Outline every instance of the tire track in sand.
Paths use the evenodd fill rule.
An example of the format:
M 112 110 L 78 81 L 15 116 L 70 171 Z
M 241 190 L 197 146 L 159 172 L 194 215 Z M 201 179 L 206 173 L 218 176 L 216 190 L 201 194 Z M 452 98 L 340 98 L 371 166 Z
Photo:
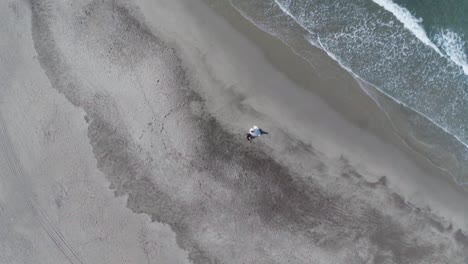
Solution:
M 14 182 L 18 189 L 25 197 L 28 205 L 31 209 L 35 218 L 36 218 L 41 226 L 57 247 L 70 263 L 75 264 L 85 264 L 65 239 L 58 228 L 54 225 L 39 204 L 34 194 L 27 183 L 22 165 L 20 163 L 12 146 L 5 124 L 3 117 L 0 112 L 0 149 L 3 153 L 6 159 L 8 166 L 11 171 Z

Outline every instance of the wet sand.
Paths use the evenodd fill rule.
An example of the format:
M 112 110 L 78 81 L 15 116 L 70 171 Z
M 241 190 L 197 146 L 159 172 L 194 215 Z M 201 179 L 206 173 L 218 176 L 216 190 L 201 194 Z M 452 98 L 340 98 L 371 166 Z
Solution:
M 467 195 L 437 172 L 429 172 L 430 167 L 415 165 L 412 158 L 393 145 L 389 136 L 377 136 L 385 119 L 353 83 L 347 88 L 352 97 L 343 101 L 336 96 L 336 84 L 353 81 L 338 69 L 336 75 L 347 79 L 329 82 L 317 78 L 303 78 L 305 82 L 278 67 L 262 43 L 289 58 L 288 48 L 239 18 L 235 28 L 203 3 L 196 1 L 137 0 L 133 2 L 92 1 L 70 2 L 39 1 L 3 3 L 1 33 L 7 37 L 0 51 L 2 66 L 0 102 L 1 124 L 0 138 L 2 171 L 0 189 L 0 263 L 404 263 L 465 263 L 467 257 Z M 249 144 L 243 136 L 251 125 L 257 125 L 271 133 Z M 247 38 L 237 30 L 255 32 L 257 39 Z M 304 89 L 306 85 L 322 87 L 312 92 Z M 369 106 L 378 114 L 364 114 Z M 287 61 L 290 68 L 298 67 L 295 61 Z

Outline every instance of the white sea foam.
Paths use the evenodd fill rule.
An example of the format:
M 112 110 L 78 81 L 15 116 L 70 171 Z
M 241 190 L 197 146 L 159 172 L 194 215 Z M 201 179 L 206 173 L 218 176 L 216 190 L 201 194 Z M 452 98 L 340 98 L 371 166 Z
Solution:
M 435 44 L 431 42 L 417 20 L 409 13 L 409 11 L 395 4 L 389 0 L 372 0 L 376 2 L 386 3 L 389 9 L 384 7 L 387 11 L 393 10 L 397 13 L 401 11 L 400 15 L 399 15 L 402 20 L 408 19 L 406 26 L 413 28 L 415 28 L 415 24 L 422 32 L 416 30 L 416 32 L 420 33 L 427 39 L 427 43 L 432 47 L 440 54 L 445 57 L 446 57 Z M 456 140 L 467 148 L 468 148 L 468 143 L 464 141 L 461 137 L 449 129 L 442 125 L 437 121 L 418 110 L 406 104 L 397 98 L 388 94 L 379 87 L 369 83 L 397 103 L 402 105 L 414 111 L 429 120 L 434 124 L 445 132 L 453 136 Z M 343 68 L 350 72 L 354 76 L 362 80 L 367 83 L 367 81 L 356 73 L 350 68 L 343 64 L 339 58 L 327 48 L 327 46 L 319 39 L 316 41 L 309 37 L 306 37 L 309 42 L 313 45 L 322 49 L 334 60 Z M 274 1 L 282 11 L 289 16 L 294 20 L 302 27 L 307 30 L 308 30 L 306 26 L 298 19 L 293 15 L 290 12 L 286 7 L 277 0 Z M 409 22 L 411 17 L 413 22 Z
M 463 67 L 464 72 L 468 75 L 468 61 L 467 56 L 465 52 L 465 43 L 463 40 L 462 36 L 450 30 L 446 29 L 440 31 L 435 37 L 435 41 L 438 46 L 442 48 L 452 61 Z
M 337 62 L 340 66 L 346 70 L 358 81 L 376 88 L 379 91 L 396 103 L 401 105 L 417 113 L 425 118 L 430 122 L 434 124 L 446 133 L 452 136 L 461 144 L 468 148 L 468 144 L 466 143 L 459 137 L 450 132 L 450 130 L 439 124 L 429 117 L 416 109 L 413 108 L 396 98 L 388 94 L 383 91 L 378 87 L 370 83 L 351 70 L 350 68 L 340 62 L 336 55 L 326 49 L 320 39 L 316 42 L 310 38 L 306 38 L 311 44 L 315 46 L 320 47 L 326 52 L 328 56 Z M 458 178 L 453 175 L 450 171 L 445 168 L 435 165 L 430 159 L 426 157 L 429 162 L 440 169 L 448 173 L 454 180 L 457 184 L 462 185 L 468 185 L 468 182 L 460 182 Z M 388 117 L 391 120 L 390 116 L 377 100 L 365 89 L 361 86 L 363 90 L 370 98 L 376 102 L 376 103 Z M 414 151 L 402 138 L 398 135 L 403 142 L 407 146 Z M 394 126 L 393 121 L 391 126 Z
M 433 49 L 442 56 L 450 60 L 456 64 L 462 67 L 465 74 L 468 75 L 468 65 L 466 55 L 463 50 L 463 42 L 461 37 L 450 31 L 443 31 L 443 34 L 438 38 L 441 39 L 441 44 L 437 45 L 431 41 L 426 32 L 421 24 L 422 20 L 421 18 L 417 18 L 411 14 L 408 10 L 396 4 L 390 0 L 372 0 L 377 4 L 389 12 L 391 12 L 404 26 L 407 29 L 420 40 L 425 44 Z M 442 47 L 446 54 L 440 50 L 438 46 Z
M 399 21 L 419 39 L 425 44 L 429 46 L 443 56 L 444 56 L 440 50 L 429 38 L 426 33 L 424 29 L 421 25 L 422 19 L 414 17 L 408 10 L 394 3 L 390 0 L 372 0 L 374 2 L 393 14 Z
M 464 142 L 462 138 L 449 131 L 449 129 L 443 126 L 425 114 L 418 110 L 412 107 L 384 91 L 377 86 L 373 85 L 357 74 L 350 68 L 343 64 L 337 56 L 328 50 L 320 40 L 320 39 L 316 42 L 309 38 L 305 38 L 313 45 L 322 48 L 327 54 L 331 58 L 337 62 L 340 66 L 346 70 L 355 77 L 363 82 L 372 86 L 387 96 L 395 102 L 415 112 L 424 117 L 446 133 L 452 135 L 457 141 L 463 145 L 468 149 L 468 143 Z

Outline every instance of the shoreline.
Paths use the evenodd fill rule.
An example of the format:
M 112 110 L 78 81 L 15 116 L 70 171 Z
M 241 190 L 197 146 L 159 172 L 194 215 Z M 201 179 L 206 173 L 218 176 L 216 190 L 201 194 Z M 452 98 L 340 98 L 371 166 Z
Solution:
M 356 165 L 362 164 L 375 173 L 366 173 L 365 177 L 370 181 L 379 181 L 379 174 L 388 176 L 390 187 L 396 192 L 401 194 L 413 204 L 421 208 L 428 208 L 456 221 L 459 226 L 468 228 L 468 223 L 464 220 L 468 213 L 461 201 L 468 199 L 468 193 L 448 175 L 441 177 L 442 172 L 406 148 L 390 129 L 385 115 L 370 97 L 366 94 L 349 73 L 340 67 L 321 50 L 317 49 L 338 72 L 343 79 L 336 78 L 337 71 L 330 72 L 331 80 L 346 84 L 346 96 L 343 96 L 343 87 L 332 86 L 306 70 L 308 63 L 300 57 L 291 56 L 293 52 L 278 39 L 268 34 L 250 23 L 231 6 L 226 6 L 220 2 L 213 6 L 205 1 L 203 7 L 196 4 L 180 4 L 179 12 L 187 12 L 193 19 L 191 31 L 181 27 L 185 23 L 171 18 L 165 18 L 148 3 L 141 8 L 147 21 L 170 40 L 179 44 L 185 57 L 190 62 L 189 67 L 196 68 L 204 73 L 197 74 L 197 78 L 203 77 L 198 91 L 202 93 L 209 112 L 229 130 L 242 134 L 239 128 L 252 126 L 248 113 L 254 114 L 254 120 L 271 123 L 281 129 L 277 132 L 294 135 L 302 143 L 325 151 L 324 155 L 338 160 L 346 152 Z M 205 8 L 213 9 L 213 7 L 224 9 L 224 14 L 217 18 L 209 14 Z M 287 146 L 283 145 L 283 139 L 277 138 L 282 144 L 276 146 L 269 142 L 268 147 L 281 153 Z M 312 93 L 296 83 L 312 81 L 312 88 L 318 93 Z M 281 62 L 291 60 L 295 63 L 281 64 L 270 63 L 273 58 Z M 379 137 L 365 130 L 380 131 Z M 166 27 L 157 26 L 162 21 L 172 26 Z M 260 75 L 252 73 L 249 69 L 259 70 Z M 228 23 L 232 29 L 227 29 L 222 23 Z M 288 71 L 278 71 L 279 65 Z M 331 106 L 338 106 L 339 114 Z M 212 66 L 223 65 L 221 69 Z M 297 67 L 296 61 L 303 67 Z M 290 110 L 288 105 L 295 105 Z M 289 129 L 295 128 L 298 133 Z M 283 87 L 290 87 L 290 91 Z M 283 121 L 278 123 L 274 119 Z M 377 112 L 380 116 L 375 118 Z M 274 54 L 279 56 L 268 56 Z
M 302 88 L 317 95 L 327 102 L 331 107 L 359 127 L 369 131 L 383 140 L 396 146 L 401 150 L 408 154 L 415 163 L 429 171 L 436 170 L 434 174 L 438 174 L 462 189 L 468 193 L 467 183 L 459 183 L 449 169 L 437 166 L 431 159 L 418 150 L 411 147 L 395 127 L 389 113 L 373 98 L 367 92 L 355 78 L 360 78 L 355 76 L 340 65 L 323 50 L 309 44 L 308 48 L 320 54 L 320 60 L 323 60 L 323 56 L 327 56 L 328 60 L 326 65 L 334 70 L 339 67 L 337 71 L 338 79 L 344 79 L 344 82 L 335 82 L 335 84 L 325 84 L 323 90 L 317 82 L 317 77 L 311 77 L 306 74 L 307 70 L 312 73 L 315 69 L 308 60 L 295 51 L 294 48 L 281 39 L 265 31 L 247 18 L 233 6 L 228 8 L 218 0 L 216 4 L 209 0 L 203 0 L 217 13 L 223 16 L 230 24 L 250 40 L 260 47 L 265 54 L 266 59 L 277 69 Z M 388 101 L 387 96 L 369 84 L 363 84 L 368 85 L 381 100 Z M 329 91 L 329 87 L 343 89 L 337 92 Z M 299 46 L 308 44 L 304 39 L 303 43 L 294 43 Z M 352 79 L 353 85 L 347 84 Z M 395 101 L 391 101 L 395 105 L 399 104 Z M 359 102 L 359 107 L 353 102 Z M 352 99 L 346 98 L 348 95 Z
M 316 84 L 317 78 L 304 70 L 310 67 L 310 63 L 291 51 L 289 47 L 279 39 L 271 35 L 254 25 L 240 14 L 231 6 L 227 7 L 218 1 L 220 7 L 207 4 L 219 15 L 241 34 L 255 45 L 260 47 L 265 58 L 272 66 L 305 91 L 316 95 L 334 110 L 358 128 L 369 132 L 387 144 L 394 146 L 408 158 L 412 164 L 423 171 L 415 173 L 420 175 L 402 179 L 399 183 L 393 182 L 395 191 L 405 193 L 405 198 L 410 200 L 414 204 L 418 204 L 422 207 L 426 207 L 428 203 L 439 204 L 444 204 L 442 211 L 449 208 L 449 212 L 464 212 L 460 203 L 453 206 L 454 202 L 449 202 L 452 198 L 447 199 L 439 194 L 431 197 L 433 192 L 437 194 L 439 185 L 442 190 L 456 193 L 456 200 L 468 198 L 468 193 L 464 187 L 456 183 L 454 179 L 450 174 L 435 166 L 424 156 L 408 147 L 394 131 L 388 121 L 387 116 L 370 96 L 359 86 L 350 73 L 343 69 L 322 50 L 314 48 L 320 53 L 325 56 L 332 67 L 338 67 L 340 76 L 345 78 L 337 82 L 348 84 L 343 87 L 334 87 L 329 84 L 322 86 Z M 415 194 L 420 192 L 420 184 L 426 185 L 425 195 Z M 463 218 L 456 217 L 460 226 L 468 227 Z M 375 144 L 362 141 L 364 145 Z M 225 9 L 222 14 L 217 8 Z M 335 89 L 335 93 L 329 91 L 329 88 Z M 343 88 L 346 88 L 345 95 L 343 97 Z M 353 85 L 349 85 L 351 78 Z M 378 180 L 376 177 L 369 180 Z
M 444 226 L 452 228 L 452 224 L 465 230 L 468 226 L 468 208 L 463 201 L 468 200 L 468 193 L 449 176 L 433 166 L 425 159 L 417 155 L 405 146 L 399 138 L 393 134 L 386 115 L 355 81 L 351 75 L 339 66 L 338 75 L 344 79 L 336 78 L 337 71 L 331 71 L 332 79 L 345 84 L 347 97 L 343 97 L 343 87 L 334 87 L 328 83 L 328 78 L 325 83 L 305 69 L 310 69 L 308 62 L 297 56 L 280 40 L 258 28 L 242 16 L 231 6 L 227 7 L 218 2 L 226 12 L 219 17 L 235 30 L 227 30 L 218 19 L 210 16 L 194 4 L 185 4 L 186 11 L 193 16 L 198 26 L 203 25 L 199 32 L 197 28 L 193 34 L 198 34 L 198 47 L 211 47 L 208 52 L 202 48 L 194 50 L 184 50 L 184 58 L 202 56 L 202 60 L 196 60 L 190 65 L 195 68 L 227 65 L 233 67 L 225 77 L 224 86 L 201 89 L 208 109 L 228 130 L 239 131 L 238 128 L 250 125 L 247 117 L 239 115 L 255 105 L 255 118 L 282 128 L 276 132 L 283 132 L 299 141 L 298 145 L 321 155 L 333 165 L 336 158 L 340 164 L 343 153 L 352 150 L 344 156 L 353 159 L 344 163 L 350 162 L 365 180 L 364 185 L 374 186 L 377 182 L 384 182 L 385 189 L 400 197 L 412 208 L 429 218 L 435 217 Z M 316 162 L 300 156 L 301 150 L 293 146 L 284 146 L 292 143 L 276 137 L 273 142 L 265 142 L 268 147 L 263 151 L 270 152 L 280 163 L 286 154 L 292 156 L 285 161 L 288 166 L 295 166 L 301 174 L 314 171 L 314 167 L 305 165 L 308 161 L 312 165 Z M 242 105 L 242 110 L 234 115 L 219 110 L 226 108 L 225 101 Z M 324 187 L 336 192 L 333 176 L 329 179 L 318 176 Z M 228 69 L 213 68 L 207 74 L 213 76 L 223 76 Z M 302 81 L 311 84 L 316 93 L 311 93 L 298 84 Z M 247 71 L 236 69 L 236 66 L 259 70 L 261 77 Z M 333 61 L 321 50 L 317 49 L 321 55 L 325 55 L 332 67 L 336 67 L 337 63 Z M 240 82 L 238 78 L 251 79 L 256 85 Z M 202 83 L 201 87 L 211 87 L 210 81 Z M 179 38 L 184 38 L 189 33 L 178 33 Z M 189 44 L 180 39 L 179 46 Z M 215 43 L 219 44 L 220 49 L 213 49 Z M 290 128 L 298 129 L 296 134 Z M 380 131 L 377 138 L 374 131 Z M 216 85 L 224 82 L 217 80 Z M 281 63 L 272 63 L 273 59 Z M 361 107 L 356 112 L 356 105 Z M 300 63 L 283 63 L 291 61 Z M 270 74 L 270 66 L 274 69 Z M 281 84 L 285 76 L 286 82 Z M 347 195 L 344 189 L 342 195 Z M 336 93 L 330 92 L 333 88 Z M 379 117 L 375 118 L 377 112 Z
M 347 74 L 358 79 L 356 83 L 360 83 L 358 90 L 363 90 L 367 97 L 371 93 L 371 100 L 385 113 L 385 117 L 378 117 L 382 120 L 388 117 L 395 125 L 399 120 L 399 126 L 394 126 L 398 139 L 405 142 L 397 142 L 392 138 L 393 143 L 397 143 L 403 150 L 412 152 L 436 168 L 440 168 L 440 172 L 455 181 L 458 185 L 463 186 L 468 170 L 464 160 L 466 145 L 457 138 L 419 112 L 403 104 L 387 95 L 379 89 L 357 76 L 350 70 L 344 66 L 332 55 L 318 47 L 302 36 L 306 36 L 310 33 L 303 28 L 289 15 L 283 15 L 285 11 L 278 7 L 278 11 L 270 10 L 270 15 L 279 16 L 278 20 L 283 22 L 276 24 L 264 15 L 250 12 L 238 6 L 234 6 L 230 0 L 228 5 L 236 10 L 255 27 L 278 39 L 293 51 L 291 56 L 297 55 L 309 63 L 312 68 L 308 72 L 319 72 L 323 75 L 325 71 L 320 68 L 331 68 L 330 72 L 342 73 L 334 68 L 336 66 L 347 72 L 338 78 L 348 78 Z M 344 115 L 349 117 L 348 111 L 342 111 L 344 102 L 338 103 L 334 102 L 338 98 L 346 96 L 335 93 L 332 100 L 328 99 L 332 93 L 328 91 L 323 92 L 317 91 L 317 87 L 310 87 L 310 83 L 302 84 L 298 82 L 299 85 L 318 94 L 325 100 L 329 102 Z M 290 68 L 283 66 L 281 61 L 272 63 L 283 72 L 292 72 L 289 77 L 297 80 L 294 75 L 304 75 L 303 73 L 297 74 L 299 67 L 294 67 L 294 73 Z M 423 128 L 412 122 L 407 123 L 406 120 L 415 118 L 421 120 L 427 125 Z M 428 129 L 434 135 L 427 141 L 422 140 Z M 373 134 L 387 134 L 387 130 L 381 129 Z M 355 111 L 357 106 L 345 107 Z M 249 34 L 249 38 L 255 39 L 255 34 Z M 284 26 L 282 23 L 291 24 L 295 26 Z M 260 10 L 268 7 L 260 5 Z M 236 20 L 232 20 L 232 25 L 236 25 Z M 270 26 L 274 30 L 264 30 Z M 277 55 L 267 55 L 271 58 Z M 324 53 L 327 59 L 322 59 Z M 257 22 L 253 21 L 251 17 L 255 18 Z M 319 63 L 326 63 L 324 67 Z M 350 85 L 352 91 L 356 89 Z M 248 27 L 243 26 L 243 31 Z M 369 106 L 373 109 L 372 102 Z M 262 44 L 262 50 L 266 46 Z M 385 123 L 383 127 L 389 127 Z M 351 94 L 360 93 L 355 91 Z M 366 100 L 360 98 L 361 102 Z M 357 120 L 359 126 L 361 121 Z M 344 84 L 340 86 L 349 86 Z

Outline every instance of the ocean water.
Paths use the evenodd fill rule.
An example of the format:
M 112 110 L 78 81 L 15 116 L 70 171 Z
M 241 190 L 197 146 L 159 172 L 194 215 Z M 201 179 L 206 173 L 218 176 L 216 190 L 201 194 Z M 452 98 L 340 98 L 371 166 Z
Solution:
M 403 112 L 407 114 L 395 117 L 394 124 L 410 147 L 423 154 L 436 165 L 450 172 L 459 184 L 468 183 L 468 20 L 466 14 L 468 10 L 468 1 L 400 0 L 230 0 L 231 5 L 259 27 L 293 46 L 294 39 L 303 38 L 312 45 L 322 49 L 343 67 L 368 86 L 375 88 L 378 92 L 366 91 L 386 111 L 390 113 Z M 309 60 L 306 49 L 296 50 L 300 55 Z
M 407 10 L 411 15 L 414 21 L 417 21 L 419 25 L 424 31 L 432 43 L 433 43 L 447 56 L 456 63 L 460 65 L 464 68 L 466 74 L 468 71 L 468 62 L 467 58 L 468 46 L 468 16 L 466 15 L 468 11 L 468 1 L 464 1 L 460 0 L 456 1 L 452 0 L 443 1 L 427 0 L 395 0 L 394 5 L 400 6 L 403 10 Z

